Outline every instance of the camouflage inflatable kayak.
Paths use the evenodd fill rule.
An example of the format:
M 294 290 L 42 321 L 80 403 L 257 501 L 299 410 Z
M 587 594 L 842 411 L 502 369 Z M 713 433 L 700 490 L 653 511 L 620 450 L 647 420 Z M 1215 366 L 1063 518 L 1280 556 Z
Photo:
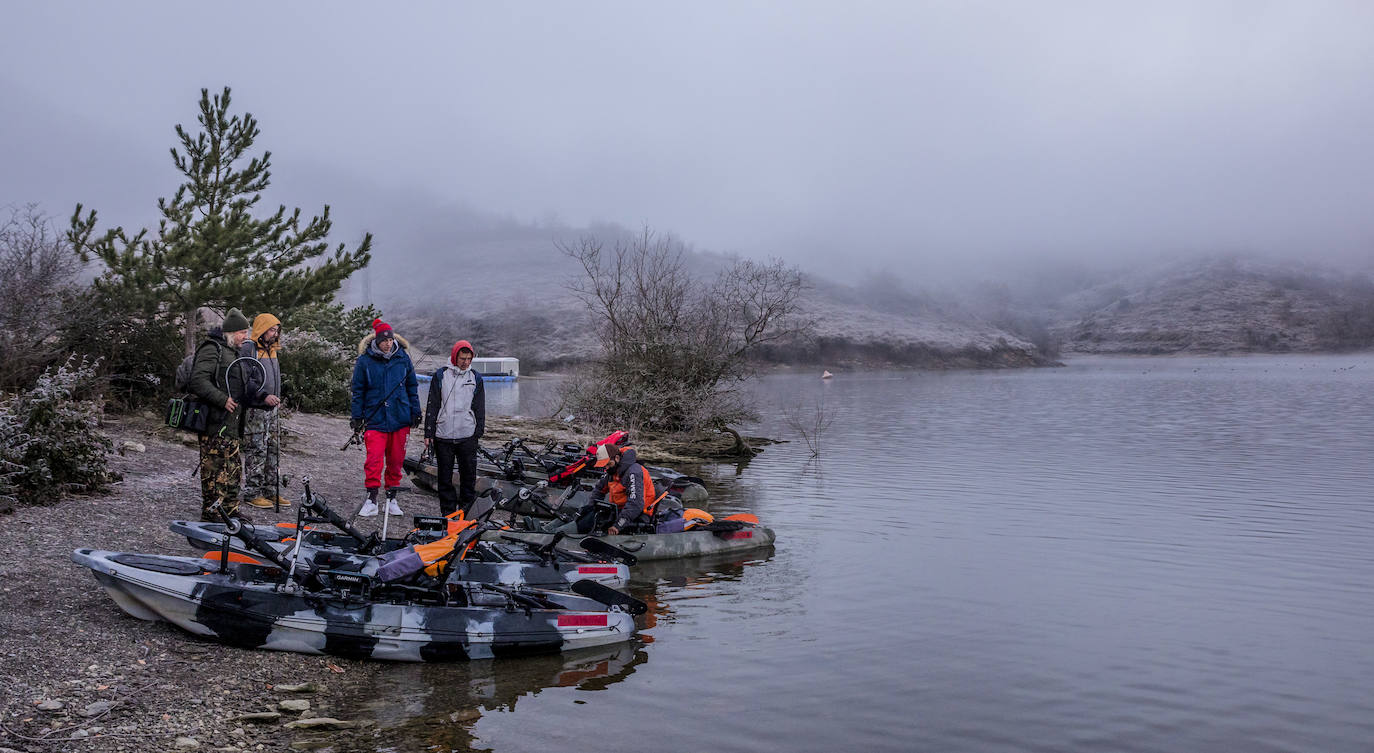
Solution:
M 318 573 L 312 588 L 301 587 L 276 566 L 241 563 L 222 563 L 195 558 L 76 549 L 72 561 L 89 569 L 122 610 L 139 619 L 167 621 L 193 634 L 240 647 L 396 661 L 444 661 L 554 652 L 626 642 L 636 629 L 632 613 L 643 613 L 644 605 L 598 584 L 583 582 L 573 586 L 578 593 L 508 588 L 493 584 L 448 581 L 436 588 L 389 584 L 355 573 Z
M 496 526 L 490 519 L 497 507 L 506 502 L 498 490 L 488 484 L 468 511 L 450 516 L 414 516 L 414 528 L 402 538 L 385 538 L 385 522 L 381 533 L 363 533 L 311 491 L 308 476 L 303 481 L 305 495 L 297 511 L 296 524 L 281 523 L 271 526 L 255 526 L 234 520 L 232 528 L 224 523 L 173 521 L 170 529 L 186 537 L 192 545 L 203 550 L 218 547 L 288 567 L 290 559 L 314 569 L 366 569 L 380 567 L 378 559 L 392 559 L 417 546 L 430 547 L 464 529 L 463 542 L 451 541 L 459 550 L 446 557 L 448 573 L 453 579 L 512 585 L 563 587 L 587 578 L 614 587 L 628 582 L 628 572 L 609 558 L 575 554 L 515 542 L 515 546 L 478 541 L 481 529 Z M 623 552 L 611 552 L 627 564 L 633 564 L 633 556 Z
M 556 503 L 566 509 L 579 509 L 589 501 L 589 489 L 602 472 L 593 466 L 596 445 L 585 449 L 571 444 L 557 449 L 551 444 L 538 451 L 533 450 L 520 439 L 509 440 L 495 455 L 479 447 L 478 468 L 479 477 L 499 482 L 499 488 L 511 502 L 508 509 L 519 515 L 547 516 L 545 509 L 515 497 L 519 489 L 533 489 L 541 482 L 563 494 Z M 677 472 L 673 469 L 645 464 L 659 493 L 667 492 L 687 505 L 705 509 L 710 498 L 702 479 Z M 407 456 L 402 465 L 418 486 L 432 491 L 437 489 L 438 467 L 431 453 L 417 456 Z M 597 443 L 617 440 L 625 433 L 618 432 Z
M 594 537 L 598 540 L 633 554 L 640 562 L 691 557 L 698 557 L 746 551 L 771 546 L 776 539 L 772 529 L 759 525 L 744 525 L 735 530 L 721 531 L 693 530 L 671 533 L 607 535 Z M 483 539 L 496 540 L 504 538 L 516 538 L 536 544 L 544 544 L 552 539 L 553 534 L 515 531 L 488 531 L 483 534 Z M 576 539 L 569 539 L 557 545 L 570 551 L 577 551 L 578 543 Z
M 466 556 L 454 563 L 453 579 L 542 588 L 567 588 L 577 580 L 588 579 L 616 589 L 628 584 L 629 570 L 625 565 L 555 549 L 542 555 L 533 544 L 483 541 L 476 546 Z M 359 569 L 378 556 L 401 548 L 415 542 L 409 538 L 380 541 L 365 554 L 359 553 L 359 542 L 349 535 L 324 529 L 307 529 L 298 550 L 301 560 L 326 569 Z M 185 537 L 192 546 L 201 550 L 215 550 L 221 548 L 225 540 L 225 526 L 221 523 L 179 520 L 169 523 L 170 530 Z M 290 556 L 294 549 L 296 530 L 295 525 L 280 524 L 273 526 L 256 526 L 250 531 L 283 556 Z M 230 537 L 230 551 L 241 554 L 254 555 L 238 538 Z

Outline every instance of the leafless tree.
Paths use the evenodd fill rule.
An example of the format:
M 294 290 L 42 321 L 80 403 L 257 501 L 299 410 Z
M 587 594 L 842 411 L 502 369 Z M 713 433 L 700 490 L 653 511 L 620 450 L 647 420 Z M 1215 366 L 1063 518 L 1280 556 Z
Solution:
M 807 446 L 813 459 L 821 454 L 821 438 L 833 423 L 835 419 L 833 408 L 827 406 L 823 396 L 816 399 L 813 406 L 809 409 L 798 403 L 783 409 L 783 416 L 788 426 L 799 434 Z
M 0 389 L 15 389 L 27 386 L 43 369 L 59 360 L 63 354 L 58 335 L 65 317 L 64 311 L 69 298 L 78 288 L 77 278 L 84 266 L 62 234 L 56 232 L 49 218 L 32 203 L 19 207 L 10 207 L 10 217 L 0 225 Z
M 694 273 L 685 247 L 674 238 L 645 229 L 635 236 L 607 241 L 588 235 L 573 243 L 558 243 L 561 251 L 580 264 L 582 272 L 567 287 L 588 307 L 603 356 L 591 371 L 569 381 L 565 395 L 569 409 L 601 425 L 660 431 L 700 431 L 752 419 L 756 414 L 740 388 L 752 372 L 748 355 L 757 347 L 807 332 L 812 324 L 799 311 L 805 287 L 801 272 L 777 259 L 766 263 L 740 259 L 729 260 L 712 278 Z

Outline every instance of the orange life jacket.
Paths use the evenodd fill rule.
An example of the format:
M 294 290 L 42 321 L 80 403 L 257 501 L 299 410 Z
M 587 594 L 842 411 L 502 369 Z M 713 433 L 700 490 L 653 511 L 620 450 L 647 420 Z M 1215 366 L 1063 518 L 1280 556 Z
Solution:
M 425 573 L 432 576 L 438 576 L 444 568 L 441 560 L 456 548 L 460 534 L 465 530 L 477 524 L 473 521 L 459 520 L 451 520 L 449 524 L 449 532 L 442 538 L 432 542 L 414 545 L 411 547 L 425 565 Z M 478 539 L 474 538 L 460 551 L 456 555 L 453 559 L 463 559 L 476 543 Z
M 652 521 L 657 499 L 652 479 L 647 469 L 640 465 L 640 471 L 642 477 L 644 508 L 643 514 Z M 607 488 L 608 499 L 616 505 L 618 509 L 623 509 L 628 501 L 629 495 L 628 491 L 620 479 L 619 474 L 613 474 L 608 481 Z M 627 447 L 622 449 L 622 453 L 633 448 Z

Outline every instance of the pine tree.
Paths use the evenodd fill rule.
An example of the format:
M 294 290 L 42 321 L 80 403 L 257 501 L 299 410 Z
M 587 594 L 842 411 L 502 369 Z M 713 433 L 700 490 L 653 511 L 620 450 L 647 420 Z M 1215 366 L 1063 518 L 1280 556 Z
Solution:
M 260 131 L 252 113 L 229 116 L 230 88 L 213 97 L 202 88 L 198 120 L 202 130 L 193 136 L 179 124 L 175 128 L 182 149 L 171 148 L 173 164 L 186 177 L 171 199 L 159 198 L 160 219 L 155 237 L 145 228 L 131 238 L 119 226 L 95 238 L 96 211 L 82 217 L 83 205 L 77 204 L 68 237 L 86 260 L 99 259 L 106 268 L 96 285 L 148 316 L 182 319 L 187 353 L 195 346 L 198 307 L 206 306 L 222 311 L 235 306 L 248 313 L 270 311 L 286 320 L 294 309 L 331 300 L 347 277 L 370 262 L 371 233 L 352 252 L 340 243 L 331 256 L 319 261 L 329 251 L 330 207 L 325 204 L 322 215 L 303 223 L 299 207 L 288 215 L 284 205 L 263 219 L 253 215 L 270 180 L 270 151 L 259 157 L 248 155 Z

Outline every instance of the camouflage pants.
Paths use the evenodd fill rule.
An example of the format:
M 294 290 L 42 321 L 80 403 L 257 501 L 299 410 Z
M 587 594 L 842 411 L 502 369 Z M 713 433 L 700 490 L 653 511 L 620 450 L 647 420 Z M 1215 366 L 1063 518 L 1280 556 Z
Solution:
M 243 463 L 245 472 L 242 499 L 246 501 L 261 497 L 270 499 L 277 494 L 277 481 L 279 452 L 276 427 L 278 416 L 275 411 L 249 409 L 243 440 Z
M 202 492 L 202 520 L 220 521 L 220 515 L 211 509 L 216 502 L 222 503 L 224 512 L 230 514 L 237 512 L 242 468 L 240 439 L 201 435 L 199 439 L 200 459 L 200 473 Z

